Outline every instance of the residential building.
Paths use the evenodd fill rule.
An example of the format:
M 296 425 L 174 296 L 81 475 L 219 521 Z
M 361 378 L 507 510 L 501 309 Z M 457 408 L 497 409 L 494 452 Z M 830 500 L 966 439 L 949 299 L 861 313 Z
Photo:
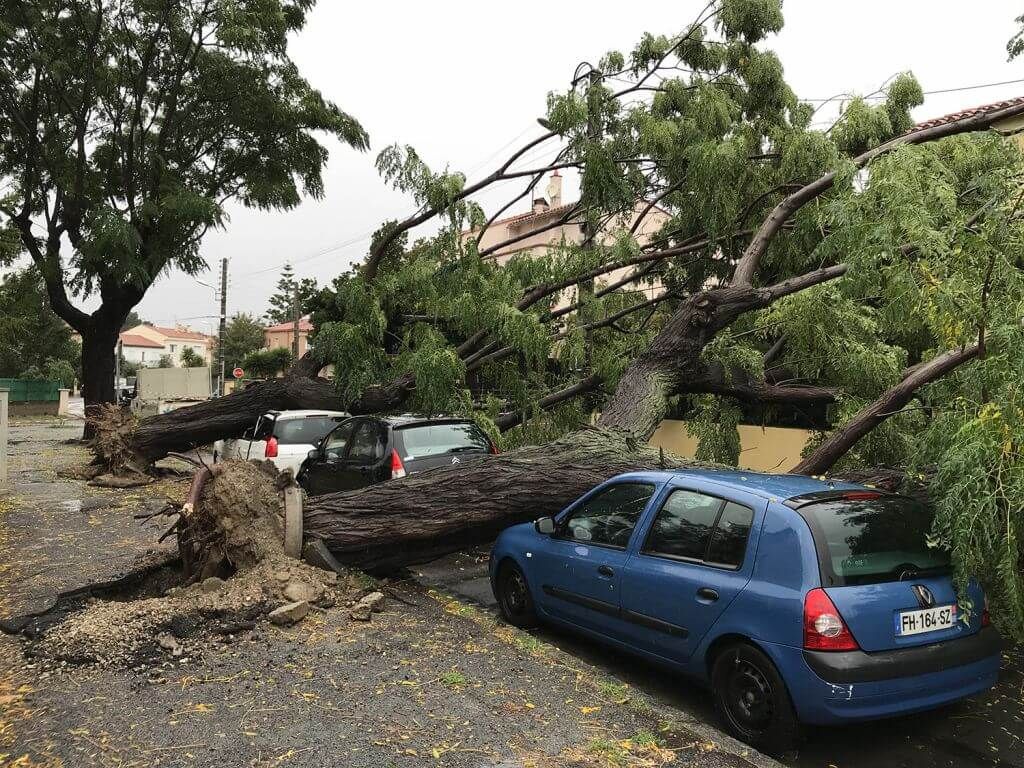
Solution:
M 479 242 L 481 251 L 503 243 L 508 243 L 489 255 L 501 266 L 517 255 L 543 255 L 549 248 L 562 244 L 578 244 L 584 241 L 583 221 L 577 216 L 570 217 L 563 223 L 558 223 L 577 203 L 562 203 L 562 178 L 556 169 L 550 177 L 546 189 L 546 196 L 534 199 L 531 211 L 496 221 L 490 225 Z M 624 229 L 631 229 L 639 218 L 643 217 L 634 234 L 640 246 L 648 243 L 671 216 L 663 209 L 640 201 L 632 211 L 607 223 L 596 239 L 601 244 L 612 244 L 617 233 Z M 636 268 L 629 267 L 607 273 L 594 282 L 596 287 L 617 281 Z M 649 299 L 663 292 L 660 283 L 636 284 L 632 289 L 646 294 Z M 573 291 L 567 291 L 559 299 L 559 304 L 572 301 Z M 476 230 L 463 233 L 466 238 L 475 237 Z
M 163 353 L 164 344 L 140 335 L 128 332 L 122 332 L 119 336 L 121 360 L 142 367 L 156 366 Z
M 287 322 L 264 328 L 264 348 L 268 349 L 281 348 L 292 350 L 294 335 L 294 322 Z M 303 356 L 309 347 L 308 338 L 313 330 L 313 326 L 308 316 L 300 317 L 299 331 L 298 357 Z
M 205 364 L 210 365 L 212 359 L 213 337 L 192 330 L 186 327 L 165 327 L 143 323 L 121 333 L 122 349 L 126 346 L 125 337 L 140 337 L 152 343 L 159 345 L 160 351 L 154 354 L 154 361 L 150 363 L 150 353 L 146 353 L 145 365 L 156 365 L 162 355 L 169 355 L 174 366 L 182 366 L 181 355 L 185 349 L 190 349 L 202 358 Z M 155 350 L 157 348 L 145 346 L 136 343 L 130 346 L 139 351 L 140 356 L 143 351 Z M 137 342 L 138 338 L 133 338 L 132 342 Z M 129 359 L 126 354 L 125 359 Z

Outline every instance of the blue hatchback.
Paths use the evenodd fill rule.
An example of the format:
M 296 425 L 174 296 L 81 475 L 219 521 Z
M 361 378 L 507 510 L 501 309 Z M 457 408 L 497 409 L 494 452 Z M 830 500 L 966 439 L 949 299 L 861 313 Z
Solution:
M 842 723 L 904 714 L 936 707 L 989 688 L 997 682 L 1001 640 L 989 622 L 983 592 L 974 584 L 958 602 L 950 576 L 948 554 L 926 544 L 932 520 L 928 508 L 909 498 L 854 485 L 799 476 L 708 470 L 622 474 L 602 484 L 555 516 L 505 529 L 493 547 L 490 579 L 504 619 L 525 628 L 542 619 L 563 625 L 625 650 L 634 652 L 710 684 L 718 710 L 734 735 L 768 752 L 784 751 L 796 741 L 801 723 Z

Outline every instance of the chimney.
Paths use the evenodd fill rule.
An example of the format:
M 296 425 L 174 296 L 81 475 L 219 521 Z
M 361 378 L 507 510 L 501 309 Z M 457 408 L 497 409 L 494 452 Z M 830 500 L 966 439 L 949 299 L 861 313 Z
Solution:
M 547 193 L 548 199 L 552 208 L 559 207 L 562 203 L 562 178 L 558 170 L 554 170 L 550 178 L 547 187 Z
M 533 200 L 533 214 L 539 214 L 549 210 L 549 203 L 542 197 L 540 197 Z

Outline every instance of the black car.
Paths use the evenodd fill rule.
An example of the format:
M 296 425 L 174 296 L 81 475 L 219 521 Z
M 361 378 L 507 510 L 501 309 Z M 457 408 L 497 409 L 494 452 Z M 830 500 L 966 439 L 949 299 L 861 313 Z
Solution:
M 297 478 L 300 485 L 311 495 L 354 489 L 440 466 L 458 464 L 468 457 L 497 453 L 495 446 L 481 429 L 470 419 L 404 416 L 365 416 L 348 418 L 328 433 L 303 463 Z

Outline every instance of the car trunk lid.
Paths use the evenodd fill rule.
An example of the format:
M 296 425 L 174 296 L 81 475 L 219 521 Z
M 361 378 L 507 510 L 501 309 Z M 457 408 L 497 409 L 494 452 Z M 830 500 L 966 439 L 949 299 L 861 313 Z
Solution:
M 950 575 L 948 552 L 928 545 L 934 511 L 917 501 L 900 495 L 869 491 L 837 491 L 808 501 L 799 499 L 794 505 L 811 529 L 818 556 L 822 585 L 861 649 L 868 652 L 924 645 L 957 638 L 978 631 L 984 597 L 978 587 L 972 584 L 961 606 Z

